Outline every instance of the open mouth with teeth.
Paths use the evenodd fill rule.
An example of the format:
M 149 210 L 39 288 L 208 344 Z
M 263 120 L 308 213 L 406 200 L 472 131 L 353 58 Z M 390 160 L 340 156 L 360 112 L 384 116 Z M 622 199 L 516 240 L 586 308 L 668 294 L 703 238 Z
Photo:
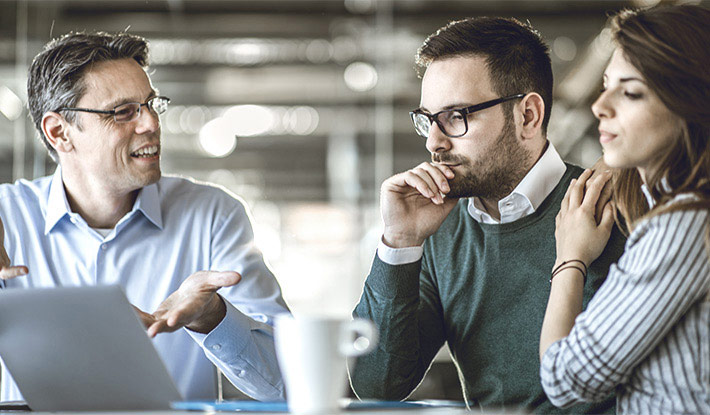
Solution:
M 152 146 L 143 147 L 131 153 L 130 156 L 134 158 L 151 158 L 159 156 L 160 150 L 159 146 L 154 145 Z

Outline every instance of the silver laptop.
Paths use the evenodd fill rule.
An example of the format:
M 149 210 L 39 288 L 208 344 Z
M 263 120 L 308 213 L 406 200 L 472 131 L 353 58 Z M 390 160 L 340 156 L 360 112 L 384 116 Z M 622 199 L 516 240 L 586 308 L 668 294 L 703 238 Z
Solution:
M 99 286 L 95 287 L 69 287 L 46 289 L 20 289 L 0 290 L 0 354 L 30 408 L 35 411 L 135 410 L 168 409 L 170 401 L 180 401 L 181 397 L 166 368 L 121 288 L 117 286 Z

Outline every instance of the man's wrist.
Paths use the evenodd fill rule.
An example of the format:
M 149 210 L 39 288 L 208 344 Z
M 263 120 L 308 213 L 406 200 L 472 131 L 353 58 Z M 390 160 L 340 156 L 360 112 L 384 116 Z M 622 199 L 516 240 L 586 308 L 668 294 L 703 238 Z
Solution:
M 397 249 L 401 248 L 405 248 L 421 246 L 424 242 L 424 238 L 419 238 L 409 235 L 400 235 L 389 233 L 385 231 L 382 238 L 383 243 L 389 247 Z
M 214 293 L 206 312 L 197 320 L 196 320 L 191 324 L 185 327 L 196 332 L 206 334 L 212 331 L 224 318 L 226 314 L 226 306 L 223 299 L 218 294 Z

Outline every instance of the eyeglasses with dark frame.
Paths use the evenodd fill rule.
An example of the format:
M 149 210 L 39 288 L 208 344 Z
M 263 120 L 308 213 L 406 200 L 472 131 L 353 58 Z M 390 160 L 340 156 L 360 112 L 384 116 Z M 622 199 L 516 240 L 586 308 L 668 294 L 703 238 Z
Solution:
M 143 103 L 135 102 L 124 103 L 113 108 L 113 110 L 102 110 L 83 108 L 62 107 L 57 111 L 76 111 L 92 113 L 112 115 L 115 122 L 118 123 L 124 123 L 132 121 L 140 117 L 141 107 L 145 106 L 157 114 L 162 114 L 166 112 L 170 101 L 170 98 L 163 96 L 155 96 Z
M 428 138 L 432 123 L 436 123 L 440 130 L 447 136 L 451 138 L 456 138 L 465 135 L 468 131 L 468 125 L 467 116 L 475 112 L 480 111 L 511 100 L 525 97 L 526 94 L 521 93 L 491 100 L 468 107 L 462 108 L 443 110 L 433 114 L 429 114 L 420 109 L 413 110 L 409 113 L 417 133 L 424 138 Z

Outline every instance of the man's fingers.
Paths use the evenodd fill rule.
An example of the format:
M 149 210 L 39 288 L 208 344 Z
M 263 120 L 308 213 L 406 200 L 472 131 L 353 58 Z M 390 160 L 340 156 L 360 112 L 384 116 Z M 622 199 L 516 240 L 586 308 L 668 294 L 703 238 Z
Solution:
M 6 280 L 18 277 L 19 276 L 25 275 L 29 272 L 27 267 L 22 265 L 16 266 L 11 266 L 11 261 L 4 247 L 0 241 L 0 279 Z
M 162 309 L 163 305 L 162 303 L 157 310 L 152 314 L 155 319 L 158 320 L 163 319 L 168 310 L 164 308 L 163 307 Z
M 156 321 L 155 317 L 152 315 L 143 311 L 139 308 L 133 305 L 132 305 L 140 320 L 144 327 L 147 329 Z
M 209 271 L 207 282 L 211 285 L 218 288 L 232 286 L 236 284 L 241 280 L 241 276 L 239 273 L 232 271 Z
M 440 191 L 439 186 L 431 175 L 430 172 L 422 168 L 416 168 L 410 171 L 410 172 L 418 177 L 425 183 L 427 188 L 433 199 L 438 200 L 437 197 L 440 198 Z
M 430 188 L 428 184 L 422 178 L 416 174 L 410 171 L 410 172 L 405 173 L 405 179 L 404 177 L 405 184 L 415 189 L 423 196 L 429 199 L 433 200 L 439 195 L 434 189 Z
M 151 338 L 156 336 L 157 334 L 167 332 L 173 332 L 179 329 L 181 327 L 172 327 L 168 325 L 166 320 L 160 319 L 162 320 L 158 320 L 154 323 L 147 329 L 147 333 Z
M 8 266 L 0 268 L 0 279 L 7 280 L 28 274 L 28 268 L 25 266 Z
M 414 188 L 421 195 L 431 200 L 436 204 L 440 205 L 444 203 L 442 195 L 450 191 L 448 180 L 454 178 L 454 173 L 452 169 L 445 165 L 430 163 L 423 163 L 418 166 L 406 172 L 394 176 L 387 181 L 387 186 L 393 190 L 404 187 Z
M 448 166 L 437 164 L 425 163 L 419 166 L 421 169 L 426 171 L 435 183 L 438 191 L 445 194 L 449 192 L 450 188 L 448 182 L 449 178 L 453 178 L 453 172 Z
M 11 261 L 5 249 L 4 250 L 4 246 L 0 245 L 0 269 L 1 269 L 5 267 L 9 267 L 11 265 Z
M 170 312 L 166 319 L 166 324 L 170 327 L 176 330 L 185 326 L 193 319 L 191 314 L 193 314 L 194 310 L 192 310 L 187 307 L 183 307 L 180 309 L 174 310 Z
M 436 163 L 425 163 L 437 169 L 442 172 L 443 175 L 449 180 L 454 178 L 455 174 L 452 168 L 444 164 Z
M 154 337 L 160 332 L 160 321 L 156 321 L 156 322 L 151 325 L 152 326 L 147 327 L 146 331 L 149 337 L 153 338 Z

